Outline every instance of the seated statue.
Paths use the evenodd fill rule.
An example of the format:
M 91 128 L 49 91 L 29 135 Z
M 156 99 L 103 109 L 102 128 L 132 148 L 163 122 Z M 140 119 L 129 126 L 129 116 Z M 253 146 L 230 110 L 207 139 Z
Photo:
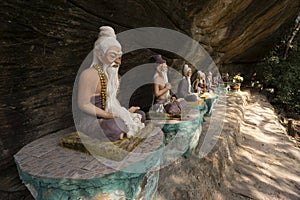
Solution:
M 230 75 L 228 73 L 224 74 L 223 72 L 222 76 L 223 82 L 229 82 L 230 80 Z
M 80 75 L 78 91 L 78 107 L 83 113 L 80 118 L 79 130 L 91 137 L 99 139 L 107 138 L 111 141 L 115 141 L 121 139 L 126 136 L 129 137 L 133 136 L 144 127 L 145 113 L 139 111 L 139 107 L 132 107 L 129 109 L 123 108 L 117 98 L 117 92 L 119 87 L 118 70 L 121 63 L 121 59 L 122 53 L 120 44 L 117 40 L 113 28 L 106 26 L 101 26 L 99 36 L 94 45 L 93 54 L 93 61 L 89 68 L 85 69 Z
M 154 80 L 154 93 L 156 102 L 154 103 L 166 103 L 170 97 L 170 89 L 172 88 L 170 83 L 168 81 L 168 74 L 167 76 L 168 67 L 166 63 L 166 60 L 163 59 L 161 55 L 156 55 L 155 57 L 154 55 L 155 62 L 158 64 L 156 68 L 156 72 L 153 78 Z
M 190 67 L 189 68 L 187 64 L 185 64 L 183 70 L 183 75 L 184 75 L 181 81 L 179 82 L 177 94 L 178 98 L 183 98 L 187 101 L 190 102 L 197 101 L 198 99 L 196 95 L 192 93 L 192 89 L 191 80 L 192 71 Z
M 204 73 L 200 71 L 197 72 L 197 77 L 193 84 L 194 90 L 196 92 L 199 94 L 202 94 L 207 91 L 207 86 L 206 77 L 205 73 Z
M 166 63 L 166 60 L 163 59 L 161 55 L 155 55 L 154 58 L 157 65 L 155 74 L 153 78 L 154 80 L 154 90 L 155 102 L 153 106 L 153 110 L 164 113 L 165 112 L 171 114 L 180 114 L 181 110 L 183 109 L 184 103 L 184 102 L 177 100 L 176 99 L 176 98 L 171 96 L 170 92 L 171 88 L 171 85 L 168 80 L 168 74 L 167 76 L 168 67 Z
M 213 86 L 213 77 L 212 72 L 209 71 L 208 73 L 207 80 L 207 86 L 209 91 L 211 91 Z

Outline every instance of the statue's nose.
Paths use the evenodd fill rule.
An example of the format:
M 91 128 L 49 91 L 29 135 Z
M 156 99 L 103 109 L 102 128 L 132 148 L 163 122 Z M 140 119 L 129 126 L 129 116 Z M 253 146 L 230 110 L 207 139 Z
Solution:
M 114 61 L 115 63 L 120 65 L 121 63 L 121 58 L 120 57 L 118 58 Z

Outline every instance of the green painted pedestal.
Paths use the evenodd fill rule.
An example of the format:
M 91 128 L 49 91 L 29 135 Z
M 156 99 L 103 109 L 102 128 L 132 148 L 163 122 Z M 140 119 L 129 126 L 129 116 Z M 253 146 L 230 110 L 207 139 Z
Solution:
M 89 200 L 112 199 L 154 199 L 155 197 L 159 175 L 158 169 L 160 165 L 161 153 L 157 150 L 163 146 L 163 134 L 159 129 L 155 134 L 149 137 L 119 164 L 120 169 L 115 169 L 109 166 L 109 160 L 105 165 L 92 156 L 84 153 L 64 148 L 59 145 L 59 138 L 67 132 L 65 131 L 49 135 L 39 139 L 27 145 L 23 148 L 14 156 L 18 169 L 20 177 L 24 183 L 31 192 L 35 199 L 40 200 Z

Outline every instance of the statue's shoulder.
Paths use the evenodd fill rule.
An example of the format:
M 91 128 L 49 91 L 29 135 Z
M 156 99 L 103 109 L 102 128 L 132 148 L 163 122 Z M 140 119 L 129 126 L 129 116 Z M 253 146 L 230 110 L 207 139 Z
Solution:
M 84 70 L 83 70 L 80 75 L 80 79 L 90 80 L 93 79 L 98 79 L 98 75 L 97 71 L 93 68 L 88 68 Z
M 161 84 L 159 83 L 163 82 L 164 79 L 160 76 L 156 76 L 154 79 L 155 84 L 156 83 L 157 83 Z
M 82 74 L 90 75 L 94 75 L 98 73 L 97 72 L 94 68 L 90 67 L 91 68 L 88 68 L 82 71 Z

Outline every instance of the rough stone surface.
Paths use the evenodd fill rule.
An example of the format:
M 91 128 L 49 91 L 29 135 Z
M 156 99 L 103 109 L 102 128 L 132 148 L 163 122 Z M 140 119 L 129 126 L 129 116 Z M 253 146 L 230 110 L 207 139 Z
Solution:
M 205 121 L 202 136 L 202 143 L 198 146 L 198 150 L 189 160 L 179 161 L 170 166 L 160 170 L 159 195 L 159 200 L 176 199 L 232 199 L 236 200 L 245 199 L 300 199 L 300 177 L 299 179 L 300 168 L 299 164 L 300 158 L 300 151 L 293 142 L 288 139 L 286 131 L 279 122 L 272 106 L 267 102 L 266 97 L 259 94 L 254 94 L 249 97 L 249 93 L 234 94 L 227 97 L 227 111 L 224 125 L 220 137 L 216 138 L 218 141 L 211 152 L 203 158 L 199 158 L 199 150 L 202 145 L 210 123 L 210 117 Z M 213 113 L 218 113 L 218 104 Z

